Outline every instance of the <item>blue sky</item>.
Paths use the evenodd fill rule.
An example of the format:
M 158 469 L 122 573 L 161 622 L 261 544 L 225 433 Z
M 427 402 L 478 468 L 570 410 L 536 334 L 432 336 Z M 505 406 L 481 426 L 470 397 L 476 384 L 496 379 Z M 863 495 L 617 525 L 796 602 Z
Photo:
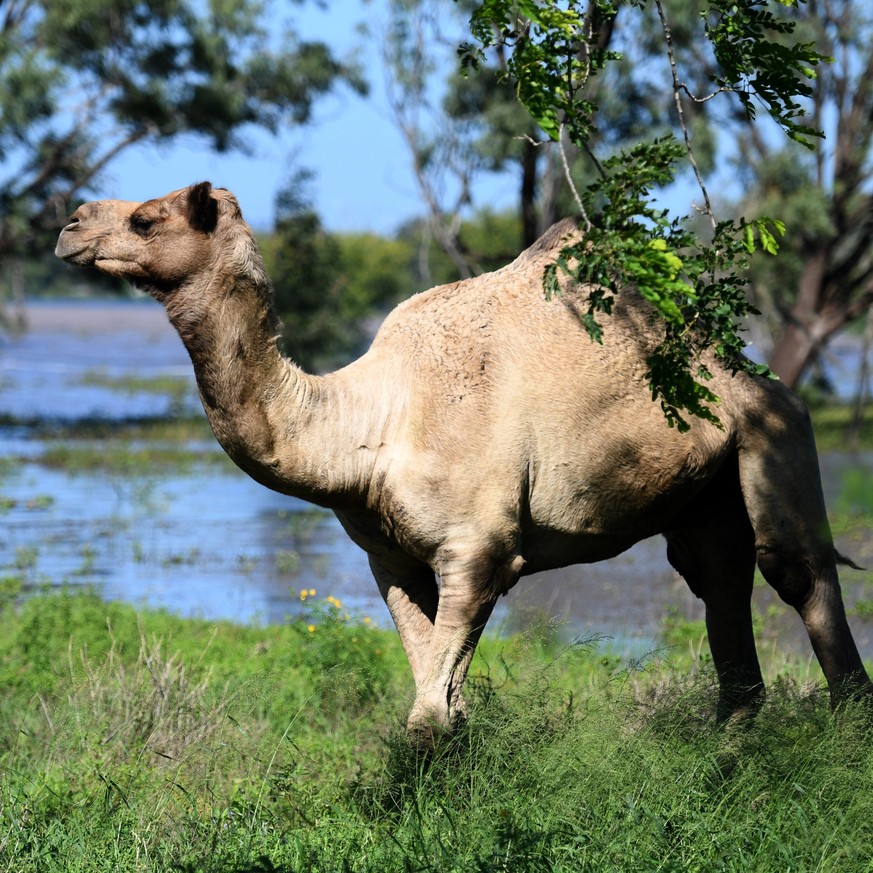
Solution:
M 382 66 L 377 46 L 365 42 L 355 29 L 358 22 L 384 14 L 384 3 L 358 0 L 332 0 L 327 10 L 309 3 L 291 8 L 292 18 L 304 38 L 325 40 L 340 57 L 352 52 L 362 65 L 372 93 L 364 99 L 342 88 L 316 104 L 315 123 L 302 129 L 286 130 L 278 137 L 256 132 L 248 135 L 254 154 L 215 154 L 193 136 L 170 147 L 144 147 L 128 153 L 111 165 L 96 198 L 145 200 L 205 178 L 236 193 L 246 218 L 257 230 L 272 227 L 275 193 L 296 168 L 307 167 L 316 173 L 310 189 L 324 225 L 331 230 L 393 232 L 404 220 L 422 214 L 421 200 L 411 171 L 408 150 L 391 122 L 384 91 Z M 515 181 L 512 175 L 485 180 L 476 193 L 499 205 L 511 205 L 515 195 Z
M 375 31 L 386 14 L 385 0 L 331 0 L 325 9 L 310 1 L 300 4 L 277 0 L 273 10 L 290 19 L 302 38 L 326 41 L 340 58 L 352 54 L 361 66 L 372 90 L 365 99 L 342 87 L 316 103 L 313 123 L 303 128 L 286 129 L 276 137 L 255 130 L 246 134 L 253 153 L 215 154 L 197 137 L 183 138 L 171 146 L 147 146 L 131 150 L 111 165 L 92 199 L 113 198 L 142 201 L 203 179 L 235 192 L 248 222 L 260 231 L 273 227 L 275 194 L 296 169 L 307 168 L 315 172 L 310 191 L 324 226 L 333 231 L 372 231 L 389 235 L 408 219 L 424 214 L 424 207 L 411 168 L 409 152 L 391 119 L 384 87 L 385 75 L 377 44 L 362 37 L 357 26 L 364 21 Z M 517 203 L 518 181 L 514 172 L 480 177 L 474 188 L 475 204 L 509 209 Z M 661 198 L 679 215 L 688 211 L 691 198 L 700 199 L 699 191 L 685 180 Z

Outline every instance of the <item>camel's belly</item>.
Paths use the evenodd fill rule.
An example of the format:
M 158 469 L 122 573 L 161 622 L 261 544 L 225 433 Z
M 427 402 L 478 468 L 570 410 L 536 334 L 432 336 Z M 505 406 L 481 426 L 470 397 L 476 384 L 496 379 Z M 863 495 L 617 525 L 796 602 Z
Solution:
M 525 573 L 581 563 L 592 563 L 613 557 L 640 541 L 670 528 L 671 522 L 700 492 L 713 473 L 701 470 L 695 475 L 675 475 L 660 481 L 642 480 L 616 475 L 609 479 L 603 477 L 583 485 L 567 479 L 553 485 L 552 490 L 532 494 L 528 517 L 522 520 L 522 554 L 527 562 Z
M 525 561 L 523 576 L 580 563 L 594 563 L 611 558 L 623 552 L 641 540 L 657 531 L 647 532 L 643 535 L 573 534 L 553 530 L 538 529 L 525 533 L 521 551 Z

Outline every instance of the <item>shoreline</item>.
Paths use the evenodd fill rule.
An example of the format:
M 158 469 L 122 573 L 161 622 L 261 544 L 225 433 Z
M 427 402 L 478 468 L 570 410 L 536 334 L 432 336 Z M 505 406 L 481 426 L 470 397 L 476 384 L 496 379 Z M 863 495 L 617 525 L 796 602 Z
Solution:
M 73 331 L 77 333 L 104 333 L 116 331 L 139 330 L 153 331 L 164 329 L 168 332 L 174 333 L 162 306 L 151 298 L 144 296 L 139 299 L 123 298 L 115 299 L 93 298 L 61 298 L 26 301 L 23 308 L 26 321 L 25 332 L 30 330 L 44 332 Z

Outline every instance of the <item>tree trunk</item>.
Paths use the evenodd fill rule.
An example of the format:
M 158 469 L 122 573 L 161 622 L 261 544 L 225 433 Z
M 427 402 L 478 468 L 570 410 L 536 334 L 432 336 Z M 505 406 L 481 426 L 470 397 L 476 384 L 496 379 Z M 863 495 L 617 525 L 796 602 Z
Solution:
M 782 335 L 774 346 L 769 362 L 770 368 L 788 388 L 796 389 L 803 375 L 814 360 L 822 344 L 806 326 L 796 323 L 788 323 Z
M 524 250 L 528 248 L 539 238 L 539 224 L 536 207 L 538 144 L 526 138 L 522 142 L 522 154 L 521 161 L 522 175 L 520 197 L 520 209 L 522 225 L 522 241 Z
M 789 387 L 795 390 L 808 366 L 812 363 L 826 336 L 820 329 L 818 308 L 823 297 L 823 286 L 828 256 L 826 248 L 820 248 L 806 257 L 796 299 L 790 311 L 785 314 L 785 329 L 773 347 L 769 362 L 770 369 Z

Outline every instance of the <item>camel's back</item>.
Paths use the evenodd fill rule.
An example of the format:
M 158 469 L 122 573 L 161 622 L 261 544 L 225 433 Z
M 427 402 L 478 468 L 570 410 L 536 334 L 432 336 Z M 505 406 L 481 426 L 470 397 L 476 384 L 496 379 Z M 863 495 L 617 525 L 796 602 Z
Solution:
M 537 243 L 504 268 L 488 274 L 423 292 L 402 303 L 388 317 L 373 342 L 373 350 L 404 361 L 404 372 L 416 381 L 423 380 L 430 395 L 440 394 L 449 405 L 505 385 L 527 384 L 526 392 L 555 383 L 565 395 L 580 378 L 586 382 L 588 396 L 621 381 L 626 391 L 628 382 L 644 384 L 645 359 L 656 338 L 647 305 L 635 292 L 622 293 L 611 316 L 598 316 L 604 330 L 604 343 L 592 342 L 579 316 L 587 309 L 585 289 L 579 290 L 567 285 L 561 295 L 546 299 L 543 282 L 545 267 L 555 262 L 561 249 L 581 237 L 573 219 L 557 223 Z

